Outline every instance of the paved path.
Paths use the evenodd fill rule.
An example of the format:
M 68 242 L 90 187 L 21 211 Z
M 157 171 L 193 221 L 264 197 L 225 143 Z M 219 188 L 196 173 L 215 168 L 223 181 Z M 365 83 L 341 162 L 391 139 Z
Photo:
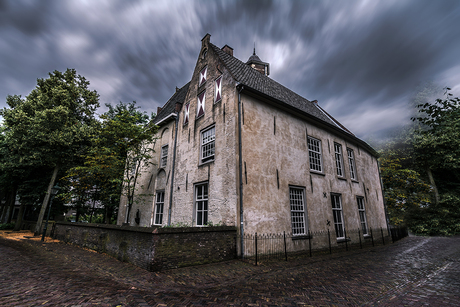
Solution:
M 389 245 L 337 254 L 300 259 L 294 261 L 267 263 L 257 267 L 237 260 L 213 265 L 207 265 L 155 273 L 146 271 L 129 264 L 120 262 L 108 256 L 58 242 L 42 243 L 36 239 L 26 238 L 15 240 L 0 237 L 0 306 L 226 306 L 460 306 L 460 237 L 449 238 L 437 237 L 410 237 Z

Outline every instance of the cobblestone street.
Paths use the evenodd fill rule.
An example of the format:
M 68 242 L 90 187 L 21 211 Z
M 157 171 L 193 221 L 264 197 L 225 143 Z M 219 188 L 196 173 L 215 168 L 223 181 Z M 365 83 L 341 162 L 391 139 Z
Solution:
M 409 237 L 393 244 L 342 253 L 294 260 L 264 263 L 257 267 L 237 260 L 223 263 L 158 272 L 149 272 L 129 264 L 120 262 L 108 256 L 51 240 L 44 243 L 31 236 L 11 238 L 4 234 L 0 238 L 0 306 L 201 306 L 460 306 L 460 237 Z

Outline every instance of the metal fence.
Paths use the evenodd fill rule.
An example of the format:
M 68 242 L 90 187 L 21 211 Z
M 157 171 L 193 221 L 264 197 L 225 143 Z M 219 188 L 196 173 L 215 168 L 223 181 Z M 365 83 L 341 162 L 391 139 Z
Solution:
M 289 233 L 271 234 L 247 234 L 243 236 L 243 241 L 244 253 L 243 259 L 256 265 L 262 261 L 271 260 L 288 260 L 288 258 L 294 258 L 304 256 L 309 256 L 344 251 L 379 245 L 384 245 L 398 240 L 409 235 L 406 227 L 391 227 L 390 229 L 384 228 L 373 229 L 369 228 L 363 233 L 363 229 L 345 230 L 343 238 L 336 239 L 335 232 L 329 230 L 325 231 L 309 232 L 305 235 L 301 236 Z

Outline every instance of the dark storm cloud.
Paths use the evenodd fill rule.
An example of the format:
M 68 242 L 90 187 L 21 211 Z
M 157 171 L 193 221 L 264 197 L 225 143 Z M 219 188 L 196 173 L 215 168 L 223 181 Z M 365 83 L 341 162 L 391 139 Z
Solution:
M 34 88 L 36 78 L 45 78 L 50 71 L 74 68 L 91 82 L 91 88 L 96 89 L 101 96 L 101 104 L 136 100 L 149 113 L 165 103 L 174 92 L 176 86 L 181 87 L 190 80 L 201 45 L 201 39 L 207 32 L 212 35 L 211 42 L 220 47 L 227 44 L 234 48 L 234 55 L 245 62 L 253 52 L 254 42 L 258 56 L 271 65 L 271 77 L 308 99 L 316 99 L 334 116 L 341 121 L 360 137 L 378 136 L 403 124 L 409 118 L 408 105 L 416 87 L 426 81 L 452 86 L 457 97 L 460 88 L 460 39 L 460 4 L 456 1 L 269 1 L 141 1 L 0 1 L 0 98 L 0 106 L 5 106 L 4 99 L 9 93 L 26 95 Z

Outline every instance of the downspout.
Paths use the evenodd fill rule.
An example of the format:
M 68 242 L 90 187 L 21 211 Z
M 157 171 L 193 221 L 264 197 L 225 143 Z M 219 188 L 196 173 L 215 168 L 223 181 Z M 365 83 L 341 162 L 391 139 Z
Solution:
M 384 191 L 383 181 L 381 176 L 380 167 L 380 162 L 376 157 L 377 162 L 377 166 L 379 177 L 381 187 L 383 204 L 384 204 L 384 210 L 387 227 L 388 234 L 391 236 L 390 229 L 390 225 L 389 216 L 387 208 L 385 196 Z
M 171 181 L 170 192 L 169 201 L 168 220 L 168 226 L 171 226 L 172 203 L 173 197 L 173 191 L 174 185 L 173 187 L 174 182 L 175 166 L 176 156 L 177 138 L 179 119 L 179 113 L 176 118 L 175 127 L 175 135 L 173 153 L 172 169 L 171 174 Z
M 244 258 L 244 242 L 243 237 L 244 233 L 243 214 L 243 186 L 242 163 L 243 165 L 242 158 L 242 129 L 241 106 L 241 91 L 245 87 L 241 86 L 238 92 L 238 126 L 239 154 L 239 179 L 240 213 L 240 242 L 241 258 Z

